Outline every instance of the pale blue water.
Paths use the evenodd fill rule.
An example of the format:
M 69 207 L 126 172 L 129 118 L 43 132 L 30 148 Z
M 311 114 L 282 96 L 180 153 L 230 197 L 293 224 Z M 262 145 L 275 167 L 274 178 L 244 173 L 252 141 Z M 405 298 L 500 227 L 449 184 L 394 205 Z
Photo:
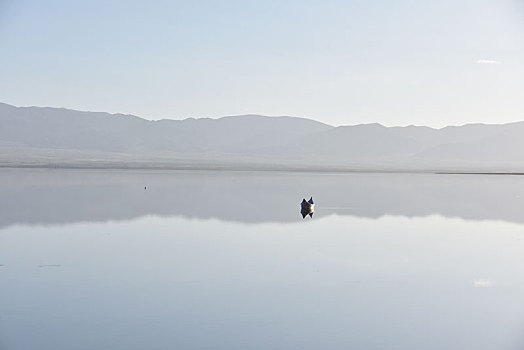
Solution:
M 314 174 L 266 173 L 24 170 L 0 169 L 0 350 L 13 349 L 523 349 L 524 340 L 524 177 L 411 174 Z M 301 199 L 312 195 L 316 203 L 315 217 L 303 219 L 299 212 Z

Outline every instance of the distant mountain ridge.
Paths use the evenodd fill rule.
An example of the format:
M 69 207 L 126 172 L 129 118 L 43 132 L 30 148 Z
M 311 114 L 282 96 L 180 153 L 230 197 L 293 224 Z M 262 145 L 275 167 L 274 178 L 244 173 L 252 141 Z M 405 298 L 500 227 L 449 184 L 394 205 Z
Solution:
M 333 128 L 325 124 L 304 118 L 282 117 L 275 118 L 251 115 L 227 117 L 217 119 L 203 118 L 199 119 L 167 120 L 152 121 L 129 115 L 103 113 L 99 112 L 83 112 L 65 109 L 30 107 L 16 107 L 0 103 L 0 140 L 19 143 L 34 147 L 122 152 L 174 151 L 179 152 L 235 152 L 237 147 L 242 147 L 242 152 L 247 148 L 257 147 L 261 143 L 273 145 L 286 142 L 290 139 Z
M 127 163 L 173 167 L 183 164 L 244 164 L 252 167 L 301 168 L 332 168 L 370 170 L 478 170 L 524 171 L 524 122 L 496 125 L 472 124 L 435 129 L 423 126 L 386 127 L 376 123 L 336 127 L 306 118 L 290 117 L 270 117 L 255 115 L 233 116 L 216 119 L 204 118 L 195 119 L 150 121 L 136 116 L 98 112 L 84 112 L 60 108 L 38 107 L 17 107 L 0 103 L 0 165 L 8 166 L 25 165 L 47 165 L 89 164 L 96 167 L 96 161 L 119 166 Z

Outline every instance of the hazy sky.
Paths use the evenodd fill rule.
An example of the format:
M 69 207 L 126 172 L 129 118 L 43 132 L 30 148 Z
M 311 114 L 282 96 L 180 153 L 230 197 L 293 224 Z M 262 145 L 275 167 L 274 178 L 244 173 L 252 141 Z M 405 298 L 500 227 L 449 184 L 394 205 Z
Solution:
M 0 101 L 21 106 L 31 105 L 65 107 L 74 109 L 129 113 L 152 119 L 234 115 L 250 113 L 309 117 L 336 125 L 375 122 L 391 125 L 423 124 L 434 126 L 472 122 L 504 122 L 524 119 L 524 0 L 446 0 L 424 1 L 344 0 L 216 1 L 117 1 L 0 0 Z

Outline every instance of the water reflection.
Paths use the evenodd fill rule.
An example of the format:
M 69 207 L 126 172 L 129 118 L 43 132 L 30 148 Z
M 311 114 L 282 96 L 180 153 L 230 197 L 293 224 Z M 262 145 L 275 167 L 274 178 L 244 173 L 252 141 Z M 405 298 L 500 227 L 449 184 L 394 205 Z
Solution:
M 228 172 L 54 170 L 22 169 L 0 169 L 0 228 L 17 223 L 30 224 L 50 224 L 89 221 L 125 220 L 147 215 L 174 216 L 205 219 L 218 218 L 225 221 L 248 222 L 296 222 L 296 198 L 301 198 L 305 188 L 309 193 L 315 193 L 320 204 L 315 209 L 315 216 L 321 217 L 334 214 L 347 216 L 377 218 L 388 214 L 415 217 L 439 214 L 443 216 L 477 220 L 488 219 L 524 223 L 524 177 L 516 176 L 448 175 L 421 174 L 331 174 Z
M 262 173 L 5 170 L 0 173 L 0 349 L 72 349 L 80 343 L 84 349 L 273 349 L 277 350 L 314 349 L 439 349 L 522 350 L 522 331 L 524 323 L 523 225 L 499 221 L 524 222 L 521 212 L 524 177 L 381 174 L 318 174 Z M 315 219 L 305 223 L 297 214 L 297 204 L 306 191 L 315 195 Z M 475 220 L 449 219 L 453 216 Z
M 80 343 L 83 349 L 138 350 L 145 349 L 214 349 L 235 350 L 254 349 L 299 350 L 307 349 L 522 350 L 524 317 L 523 234 L 522 225 L 491 221 L 479 222 L 433 216 L 413 219 L 397 216 L 388 216 L 374 220 L 345 216 L 322 217 L 303 223 L 297 216 L 295 200 L 295 224 L 246 224 L 212 220 L 148 217 L 128 221 L 49 226 L 13 226 L 0 231 L 0 284 L 0 348 L 6 350 L 44 349 L 63 350 L 76 349 Z

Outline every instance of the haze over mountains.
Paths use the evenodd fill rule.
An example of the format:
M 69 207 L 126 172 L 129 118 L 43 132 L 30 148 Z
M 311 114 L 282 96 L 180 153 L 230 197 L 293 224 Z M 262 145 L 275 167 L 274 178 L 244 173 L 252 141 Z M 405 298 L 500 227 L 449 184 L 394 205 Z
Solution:
M 269 117 L 254 115 L 237 116 L 214 119 L 205 118 L 197 119 L 151 121 L 129 115 L 77 111 L 57 108 L 23 107 L 0 104 L 0 166 L 85 167 L 149 167 L 188 168 L 194 167 L 266 169 L 414 170 L 461 171 L 524 171 L 524 122 L 496 125 L 475 124 L 437 129 L 422 126 L 390 127 L 374 124 L 336 127 L 308 119 L 292 117 Z

